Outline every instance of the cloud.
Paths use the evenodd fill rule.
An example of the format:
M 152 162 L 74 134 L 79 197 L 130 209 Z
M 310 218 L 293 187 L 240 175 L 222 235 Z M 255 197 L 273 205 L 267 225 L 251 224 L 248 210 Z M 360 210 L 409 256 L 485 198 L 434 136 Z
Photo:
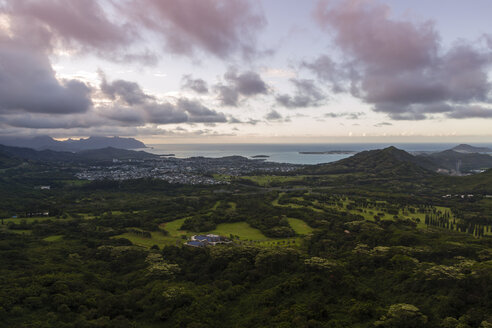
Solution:
M 347 119 L 354 120 L 359 119 L 360 117 L 365 115 L 365 113 L 363 112 L 348 112 L 340 113 L 330 112 L 324 114 L 324 117 L 331 118 L 340 118 L 342 117 Z
M 381 122 L 373 125 L 375 126 L 373 127 L 382 127 L 387 126 L 391 126 L 394 124 L 387 122 Z
M 107 81 L 103 73 L 101 72 L 102 81 L 100 87 L 103 95 L 109 98 L 112 102 L 108 104 L 102 104 L 97 108 L 100 114 L 107 118 L 124 124 L 133 125 L 156 124 L 191 123 L 223 123 L 228 121 L 224 114 L 208 108 L 196 100 L 192 100 L 185 98 L 178 98 L 175 102 L 165 101 L 161 101 L 154 96 L 146 94 L 137 83 L 123 80 Z
M 87 85 L 77 80 L 57 80 L 48 58 L 44 53 L 25 44 L 25 40 L 11 38 L 6 35 L 2 35 L 0 30 L 0 112 L 18 112 L 62 114 L 81 113 L 87 111 L 92 104 L 90 96 L 91 90 Z
M 451 105 L 446 103 L 438 102 L 440 103 L 422 104 L 410 105 L 411 110 L 403 113 L 395 113 L 391 115 L 391 118 L 395 120 L 423 120 L 429 118 L 429 115 L 436 114 L 443 114 L 444 117 L 456 119 L 479 118 L 492 118 L 492 108 L 479 105 Z
M 204 0 L 200 1 L 190 0 L 131 0 L 127 1 L 97 0 L 14 0 L 0 3 L 0 10 L 22 25 L 30 25 L 32 30 L 39 34 L 45 34 L 49 40 L 46 46 L 80 53 L 92 52 L 107 59 L 118 62 L 138 61 L 151 66 L 158 61 L 160 51 L 187 56 L 192 56 L 199 52 L 213 55 L 221 59 L 228 59 L 238 54 L 243 58 L 252 58 L 262 53 L 257 48 L 257 35 L 267 23 L 260 6 L 246 0 Z M 144 46 L 149 38 L 157 40 L 158 48 L 153 43 L 150 50 Z
M 204 94 L 208 93 L 208 87 L 207 82 L 202 79 L 195 79 L 190 75 L 183 75 L 182 80 L 182 89 L 187 89 L 192 90 L 197 93 Z
M 227 84 L 220 83 L 215 85 L 214 89 L 218 95 L 219 99 L 224 106 L 237 106 L 241 96 L 245 98 L 251 97 L 262 94 L 268 94 L 268 86 L 262 79 L 258 73 L 251 71 L 246 71 L 239 74 L 236 69 L 230 67 L 224 75 L 224 78 Z
M 320 106 L 326 98 L 322 91 L 315 85 L 313 80 L 301 79 L 290 79 L 296 90 L 294 96 L 286 94 L 281 94 L 276 96 L 277 103 L 285 107 L 290 108 L 298 108 Z
M 143 91 L 137 83 L 123 80 L 116 80 L 110 83 L 108 83 L 104 74 L 101 71 L 100 74 L 102 81 L 100 87 L 101 91 L 112 100 L 119 100 L 129 105 L 145 104 L 148 101 L 155 100 L 155 98 L 144 93 Z
M 236 89 L 232 87 L 220 84 L 214 85 L 214 89 L 218 95 L 218 98 L 223 106 L 237 106 L 238 104 L 239 98 L 239 94 Z
M 480 106 L 459 106 L 454 108 L 451 112 L 447 113 L 447 116 L 450 118 L 460 119 L 467 118 L 492 118 L 492 108 L 488 108 Z
M 7 2 L 0 10 L 7 14 L 15 27 L 14 32 L 20 37 L 28 36 L 31 40 L 37 43 L 43 42 L 43 47 L 53 53 L 66 52 L 83 54 L 90 52 L 116 62 L 123 62 L 136 61 L 151 65 L 157 63 L 157 56 L 141 44 L 138 51 L 133 51 L 132 46 L 142 41 L 141 28 L 135 24 L 126 15 L 120 15 L 117 20 L 111 19 L 107 9 L 114 9 L 111 1 L 81 0 L 66 1 L 56 0 L 18 0 Z M 27 34 L 28 30 L 32 35 Z
M 283 118 L 281 114 L 274 110 L 271 110 L 265 117 L 266 119 L 271 121 L 280 120 Z
M 325 55 L 321 55 L 316 59 L 312 62 L 304 61 L 301 63 L 301 67 L 304 67 L 312 71 L 318 79 L 331 84 L 331 88 L 333 92 L 341 92 L 346 90 L 346 87 L 344 85 L 348 72 L 344 69 L 337 63 L 332 60 L 329 56 Z
M 65 137 L 68 135 L 74 137 L 101 136 L 126 136 L 130 137 L 139 136 L 156 136 L 170 138 L 195 137 L 199 137 L 211 135 L 216 136 L 230 136 L 230 133 L 224 134 L 219 133 L 210 129 L 187 130 L 178 128 L 171 130 L 155 126 L 135 127 L 107 126 L 108 125 L 64 129 L 66 128 L 42 129 L 38 129 L 10 127 L 4 127 L 0 122 L 0 136 L 16 137 L 25 136 L 33 137 L 39 135 L 48 135 L 54 137 Z
M 132 21 L 155 33 L 163 39 L 167 50 L 175 54 L 192 55 L 198 50 L 206 52 L 222 59 L 228 58 L 237 53 L 246 58 L 257 55 L 256 42 L 256 34 L 267 24 L 264 16 L 250 1 L 244 0 L 172 0 L 165 1 L 155 0 L 135 0 L 122 7 L 123 14 L 132 13 Z
M 177 107 L 187 113 L 189 117 L 188 122 L 197 122 L 220 123 L 227 122 L 226 116 L 222 113 L 219 113 L 206 107 L 197 101 L 184 98 L 178 100 Z
M 244 123 L 242 121 L 236 118 L 232 117 L 229 121 L 229 123 L 236 124 Z
M 18 0 L 8 2 L 9 6 L 8 10 L 12 15 L 29 18 L 31 20 L 42 24 L 48 27 L 58 39 L 68 45 L 75 43 L 99 49 L 111 49 L 129 44 L 136 35 L 132 28 L 129 24 L 118 24 L 109 20 L 108 16 L 103 8 L 98 1 L 92 0 L 72 0 L 68 2 L 57 0 Z
M 329 83 L 337 90 L 346 90 L 367 103 L 372 104 L 375 111 L 385 113 L 394 119 L 425 119 L 436 107 L 449 108 L 462 104 L 489 101 L 491 87 L 487 72 L 492 62 L 491 51 L 462 41 L 456 43 L 447 50 L 441 48 L 439 36 L 432 21 L 419 22 L 391 19 L 389 7 L 376 1 L 354 0 L 344 1 L 319 1 L 315 14 L 316 19 L 320 26 L 334 36 L 334 43 L 342 52 L 345 61 L 337 64 L 324 54 L 314 61 L 302 64 L 312 71 L 322 81 Z
M 235 90 L 240 94 L 244 96 L 252 96 L 260 94 L 268 94 L 268 88 L 266 84 L 262 79 L 258 73 L 251 71 L 247 71 L 240 74 L 239 75 L 235 69 L 229 69 L 224 76 L 230 85 L 234 86 Z
M 10 127 L 36 129 L 62 129 L 85 128 L 97 127 L 106 124 L 111 124 L 108 121 L 102 120 L 93 113 L 88 112 L 83 114 L 76 114 L 57 116 L 52 114 L 32 113 L 18 113 L 6 115 L 0 115 L 0 120 L 6 125 Z

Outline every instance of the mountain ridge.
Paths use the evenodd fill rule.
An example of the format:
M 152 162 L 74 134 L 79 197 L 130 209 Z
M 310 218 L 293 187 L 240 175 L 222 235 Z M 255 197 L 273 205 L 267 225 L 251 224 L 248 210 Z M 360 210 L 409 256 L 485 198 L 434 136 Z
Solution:
M 72 152 L 48 150 L 43 150 L 39 151 L 34 149 L 23 147 L 15 147 L 0 145 L 0 161 L 3 162 L 5 157 L 5 161 L 22 160 L 42 162 L 58 162 L 101 161 L 111 161 L 114 159 L 124 160 L 129 159 L 143 159 L 158 158 L 158 156 L 144 151 L 138 151 L 114 148 L 115 147 L 109 147 L 98 149 L 94 149 L 77 152 Z
M 454 147 L 449 150 L 451 150 L 462 153 L 491 153 L 492 151 L 492 149 L 487 147 L 477 147 L 466 144 L 461 144 L 459 145 Z
M 29 148 L 40 151 L 42 150 L 63 151 L 78 152 L 78 151 L 99 149 L 109 147 L 121 149 L 138 149 L 147 148 L 147 146 L 142 142 L 133 138 L 111 137 L 106 137 L 92 136 L 87 138 L 75 139 L 69 139 L 62 141 L 56 140 L 49 136 L 43 135 L 45 136 L 25 137 L 0 137 L 0 144 L 13 147 Z

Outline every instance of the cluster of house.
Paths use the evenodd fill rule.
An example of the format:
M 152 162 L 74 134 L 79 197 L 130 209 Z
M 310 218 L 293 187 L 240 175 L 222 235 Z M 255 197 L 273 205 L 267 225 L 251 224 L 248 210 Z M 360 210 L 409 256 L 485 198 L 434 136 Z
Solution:
M 226 238 L 225 237 L 213 234 L 208 234 L 206 235 L 195 235 L 191 237 L 189 241 L 186 242 L 186 245 L 194 247 L 198 247 L 213 246 L 220 244 L 230 243 L 231 241 Z

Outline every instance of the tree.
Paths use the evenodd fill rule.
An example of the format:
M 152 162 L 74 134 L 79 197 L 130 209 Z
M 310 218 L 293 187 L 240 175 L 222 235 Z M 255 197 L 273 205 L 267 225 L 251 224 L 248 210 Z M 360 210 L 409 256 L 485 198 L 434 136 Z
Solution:
M 428 321 L 427 316 L 423 315 L 417 307 L 410 304 L 401 303 L 397 304 L 394 304 L 389 307 L 387 314 L 383 316 L 380 320 L 374 323 L 376 327 L 399 328 L 404 328 L 425 327 Z

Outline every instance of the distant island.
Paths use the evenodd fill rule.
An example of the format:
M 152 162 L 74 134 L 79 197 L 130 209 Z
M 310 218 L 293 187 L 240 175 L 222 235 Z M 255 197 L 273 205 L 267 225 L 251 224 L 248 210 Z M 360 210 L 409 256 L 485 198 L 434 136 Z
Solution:
M 254 158 L 268 158 L 271 156 L 265 155 L 255 155 L 250 157 Z
M 75 152 L 105 148 L 109 147 L 121 149 L 140 149 L 147 148 L 145 144 L 142 142 L 133 138 L 109 137 L 93 136 L 86 138 L 77 139 L 57 140 L 49 136 L 36 136 L 34 137 L 0 137 L 0 144 L 13 147 L 23 147 L 38 150 L 45 150 L 64 151 Z
M 491 148 L 483 147 L 476 147 L 466 144 L 461 144 L 451 149 L 452 150 L 456 152 L 467 153 L 492 153 L 492 149 Z
M 353 154 L 357 153 L 356 151 L 340 150 L 335 150 L 331 151 L 321 151 L 319 152 L 313 151 L 299 152 L 299 154 L 319 155 L 328 154 Z
M 163 157 L 175 157 L 175 154 L 171 153 L 169 154 L 161 154 L 158 156 Z

